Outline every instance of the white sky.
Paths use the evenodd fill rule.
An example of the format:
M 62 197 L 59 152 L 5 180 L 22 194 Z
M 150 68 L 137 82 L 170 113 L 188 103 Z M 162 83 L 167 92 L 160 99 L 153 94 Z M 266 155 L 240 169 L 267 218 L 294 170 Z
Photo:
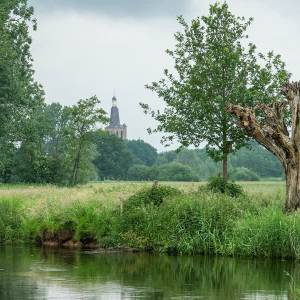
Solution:
M 160 135 L 147 135 L 146 128 L 156 126 L 150 117 L 144 115 L 138 103 L 143 102 L 149 103 L 153 108 L 162 108 L 162 102 L 152 93 L 144 88 L 144 84 L 161 79 L 164 68 L 172 66 L 172 62 L 165 53 L 165 49 L 173 48 L 174 42 L 173 34 L 180 28 L 177 23 L 176 16 L 182 14 L 188 19 L 200 15 L 207 15 L 209 3 L 215 2 L 207 0 L 30 0 L 35 7 L 38 21 L 38 31 L 33 34 L 33 54 L 37 80 L 42 83 L 46 92 L 47 103 L 58 102 L 67 105 L 76 103 L 80 98 L 86 98 L 96 94 L 101 99 L 103 106 L 109 114 L 114 89 L 115 89 L 122 123 L 126 123 L 128 127 L 128 139 L 141 138 L 161 151 L 165 149 L 160 143 Z M 298 51 L 300 44 L 299 23 L 300 3 L 295 0 L 231 0 L 227 3 L 235 14 L 247 17 L 255 17 L 250 32 L 250 41 L 254 42 L 262 52 L 272 50 L 282 55 L 287 64 L 289 71 L 293 73 L 295 81 L 300 79 L 300 58 Z

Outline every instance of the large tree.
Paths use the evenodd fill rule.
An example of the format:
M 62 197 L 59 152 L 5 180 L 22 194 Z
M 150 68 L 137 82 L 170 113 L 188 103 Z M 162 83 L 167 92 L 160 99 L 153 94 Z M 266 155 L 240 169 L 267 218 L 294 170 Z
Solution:
M 283 98 L 279 97 L 271 103 L 267 104 L 261 103 L 252 108 L 246 107 L 239 105 L 229 105 L 229 111 L 238 118 L 240 126 L 245 129 L 245 132 L 270 151 L 280 160 L 285 171 L 286 179 L 286 194 L 285 211 L 289 212 L 294 211 L 300 208 L 300 82 L 296 83 L 286 84 L 282 90 Z
M 246 32 L 253 19 L 247 20 L 243 17 L 237 17 L 231 13 L 227 4 L 215 4 L 210 6 L 209 15 L 197 18 L 189 25 L 181 16 L 178 21 L 183 27 L 183 31 L 175 34 L 176 44 L 174 50 L 166 50 L 175 63 L 173 74 L 168 70 L 164 70 L 165 78 L 146 86 L 164 100 L 165 106 L 164 111 L 152 111 L 147 104 L 141 104 L 146 113 L 150 113 L 159 123 L 158 127 L 153 131 L 167 133 L 162 142 L 168 142 L 177 139 L 183 146 L 193 145 L 197 147 L 205 141 L 208 154 L 216 161 L 223 161 L 223 178 L 227 180 L 227 173 L 228 155 L 245 145 L 247 137 L 241 129 L 235 125 L 235 120 L 227 111 L 228 104 L 237 101 L 241 104 L 253 105 L 254 99 L 262 98 L 266 101 L 277 93 L 278 87 L 289 77 L 279 56 L 275 56 L 272 52 L 265 56 L 261 54 L 256 55 L 256 47 L 252 44 L 245 46 L 247 37 Z
M 26 0 L 2 0 L 0 3 L 0 178 L 5 181 L 9 179 L 13 163 L 17 144 L 22 142 L 24 135 L 24 127 L 29 128 L 25 125 L 43 104 L 43 91 L 40 85 L 33 79 L 34 71 L 32 65 L 32 59 L 30 51 L 31 41 L 30 32 L 31 28 L 36 29 L 36 22 L 33 17 L 33 8 L 28 5 Z

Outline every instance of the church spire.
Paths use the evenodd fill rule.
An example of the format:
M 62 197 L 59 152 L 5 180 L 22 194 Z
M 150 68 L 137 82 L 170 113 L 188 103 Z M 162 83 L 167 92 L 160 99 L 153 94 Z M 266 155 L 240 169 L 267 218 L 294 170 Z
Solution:
M 114 95 L 112 99 L 112 104 L 110 120 L 110 127 L 117 127 L 121 125 L 120 123 L 119 110 L 117 106 L 117 99 Z
M 110 118 L 110 122 L 108 127 L 106 127 L 106 131 L 107 131 L 111 134 L 117 135 L 119 138 L 123 139 L 127 139 L 127 127 L 125 124 L 121 125 L 120 120 L 119 114 L 119 110 L 117 106 L 117 99 L 115 95 L 114 95 L 112 99 L 112 104 Z
M 112 106 L 115 107 L 117 106 L 117 98 L 114 96 L 113 95 L 112 102 Z

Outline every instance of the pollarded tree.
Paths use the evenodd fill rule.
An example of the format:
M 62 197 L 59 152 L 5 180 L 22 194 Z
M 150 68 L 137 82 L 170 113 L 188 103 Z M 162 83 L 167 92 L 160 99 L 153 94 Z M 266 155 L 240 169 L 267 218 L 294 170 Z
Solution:
M 285 171 L 286 179 L 286 194 L 285 211 L 289 212 L 294 211 L 300 208 L 300 82 L 296 83 L 286 84 L 282 90 L 283 98 L 279 98 L 268 104 L 257 104 L 254 108 L 243 107 L 239 105 L 229 105 L 229 111 L 238 118 L 240 126 L 245 129 L 246 133 L 253 138 L 276 156 L 282 164 Z
M 197 147 L 205 141 L 208 154 L 216 161 L 223 161 L 223 178 L 227 180 L 227 167 L 228 155 L 245 145 L 247 138 L 243 131 L 235 125 L 234 117 L 227 113 L 227 105 L 237 100 L 252 107 L 254 100 L 270 101 L 277 94 L 278 88 L 288 79 L 288 75 L 279 56 L 275 56 L 272 52 L 265 56 L 261 54 L 256 55 L 256 48 L 252 43 L 245 47 L 246 31 L 253 20 L 235 16 L 231 13 L 226 3 L 210 5 L 209 15 L 193 20 L 190 27 L 181 16 L 178 21 L 183 27 L 183 31 L 175 34 L 176 43 L 174 51 L 166 50 L 175 63 L 175 75 L 165 70 L 165 78 L 146 86 L 164 100 L 166 108 L 162 111 L 152 111 L 147 104 L 141 104 L 146 113 L 150 113 L 159 123 L 158 127 L 153 131 L 168 133 L 161 141 L 166 142 L 176 139 L 184 146 L 193 145 Z

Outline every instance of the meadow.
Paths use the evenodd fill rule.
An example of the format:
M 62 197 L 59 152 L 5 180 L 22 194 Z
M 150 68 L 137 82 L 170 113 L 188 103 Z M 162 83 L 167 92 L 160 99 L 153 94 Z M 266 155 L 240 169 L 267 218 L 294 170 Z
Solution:
M 0 243 L 20 243 L 62 247 L 101 247 L 102 249 L 136 251 L 151 251 L 157 253 L 227 255 L 232 256 L 252 256 L 300 258 L 300 215 L 297 213 L 286 215 L 282 212 L 285 190 L 283 182 L 241 182 L 245 194 L 235 198 L 218 193 L 209 192 L 205 188 L 205 183 L 194 183 L 168 182 L 160 184 L 156 189 L 151 182 L 103 182 L 84 185 L 71 188 L 40 185 L 0 185 Z
M 96 182 L 74 187 L 62 187 L 51 185 L 24 185 L 20 184 L 14 185 L 4 184 L 0 184 L 0 200 L 19 200 L 23 202 L 25 206 L 33 206 L 37 207 L 44 204 L 48 201 L 56 202 L 66 206 L 74 202 L 99 201 L 111 205 L 118 205 L 120 201 L 124 201 L 139 190 L 147 187 L 151 187 L 152 182 L 148 182 L 120 181 L 116 182 L 112 181 L 107 181 L 103 182 Z M 271 199 L 275 201 L 283 201 L 285 189 L 284 182 L 278 181 L 260 181 L 256 182 L 239 182 L 246 193 L 255 198 L 258 197 L 262 199 Z M 161 182 L 160 184 L 174 187 L 187 194 L 197 192 L 200 186 L 206 185 L 206 182 Z

